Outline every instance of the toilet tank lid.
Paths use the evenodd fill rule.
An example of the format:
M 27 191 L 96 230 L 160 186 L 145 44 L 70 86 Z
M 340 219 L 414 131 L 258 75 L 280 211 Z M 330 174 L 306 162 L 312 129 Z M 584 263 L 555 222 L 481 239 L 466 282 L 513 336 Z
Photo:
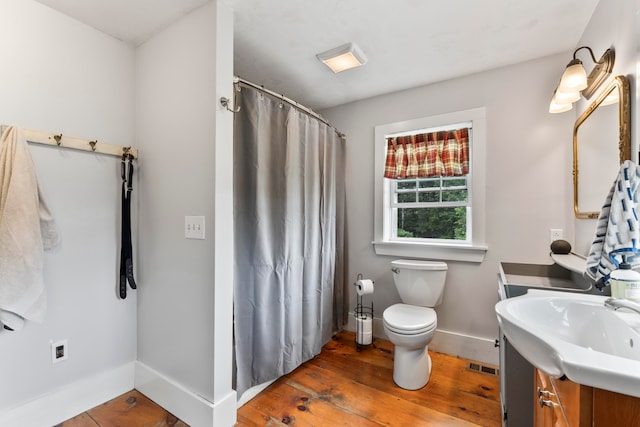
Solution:
M 447 265 L 445 262 L 435 261 L 415 260 L 405 259 L 399 259 L 391 262 L 392 267 L 408 269 L 421 270 L 447 270 Z

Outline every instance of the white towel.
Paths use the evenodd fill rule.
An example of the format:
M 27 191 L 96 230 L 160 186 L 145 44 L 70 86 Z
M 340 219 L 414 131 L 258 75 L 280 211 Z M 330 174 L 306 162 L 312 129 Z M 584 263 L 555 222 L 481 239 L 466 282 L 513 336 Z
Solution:
M 608 283 L 610 273 L 618 267 L 623 255 L 628 255 L 628 261 L 633 268 L 640 266 L 640 257 L 636 257 L 640 252 L 640 223 L 638 219 L 638 204 L 640 180 L 640 168 L 628 159 L 621 165 L 619 173 L 609 193 L 599 216 L 594 239 L 587 260 L 587 275 L 600 284 Z
M 42 322 L 46 311 L 46 299 L 43 276 L 43 250 L 55 247 L 59 242 L 59 234 L 54 221 L 45 203 L 37 181 L 34 164 L 27 145 L 20 129 L 2 126 L 1 130 L 0 147 L 0 323 L 14 330 L 20 330 L 26 320 Z

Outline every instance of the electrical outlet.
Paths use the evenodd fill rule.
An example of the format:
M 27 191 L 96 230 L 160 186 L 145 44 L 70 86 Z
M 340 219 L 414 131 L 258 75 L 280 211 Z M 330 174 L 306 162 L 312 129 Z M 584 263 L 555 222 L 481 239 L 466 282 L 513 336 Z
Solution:
M 205 239 L 205 216 L 185 216 L 185 238 L 190 239 Z
M 554 241 L 563 239 L 563 230 L 561 229 L 550 229 L 550 242 L 553 243 Z
M 61 340 L 56 342 L 50 342 L 51 348 L 51 356 L 53 364 L 58 363 L 67 359 L 68 357 L 68 340 Z

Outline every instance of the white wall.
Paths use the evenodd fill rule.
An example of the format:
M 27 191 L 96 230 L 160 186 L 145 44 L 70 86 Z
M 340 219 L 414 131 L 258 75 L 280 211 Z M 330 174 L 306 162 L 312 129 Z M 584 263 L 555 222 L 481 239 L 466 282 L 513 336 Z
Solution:
M 235 393 L 231 388 L 232 354 L 233 225 L 232 196 L 232 114 L 219 107 L 217 101 L 221 96 L 232 97 L 232 13 L 226 6 L 214 1 L 191 13 L 138 48 L 137 52 L 136 89 L 137 98 L 136 117 L 137 140 L 144 155 L 140 160 L 142 193 L 140 197 L 140 295 L 138 307 L 138 361 L 159 373 L 177 389 L 184 388 L 195 397 L 199 396 L 215 404 L 221 401 L 231 402 L 229 426 L 235 422 Z M 184 236 L 184 215 L 202 215 L 206 217 L 206 240 L 187 240 Z M 190 413 L 182 408 L 175 408 L 176 414 L 191 425 L 204 425 L 190 422 Z M 165 392 L 145 386 L 143 391 L 160 395 Z
M 143 218 L 134 225 L 138 291 L 129 291 L 129 299 L 118 300 L 116 290 L 119 251 L 120 159 L 33 145 L 31 149 L 49 204 L 61 228 L 62 246 L 46 255 L 45 264 L 49 311 L 44 325 L 29 324 L 23 331 L 13 333 L 0 331 L 0 425 L 38 426 L 55 424 L 133 388 L 137 343 L 140 349 L 135 375 L 136 383 L 193 426 L 235 424 L 235 392 L 231 389 L 232 329 L 232 114 L 216 106 L 219 96 L 232 97 L 232 46 L 233 16 L 229 8 L 213 1 L 183 18 L 137 50 L 30 0 L 0 0 L 0 50 L 4 54 L 0 74 L 0 122 L 126 146 L 133 145 L 140 149 L 134 193 L 134 219 Z M 207 240 L 200 241 L 183 239 L 184 215 L 206 215 Z M 51 365 L 49 340 L 69 339 L 69 361 Z M 167 393 L 154 394 L 162 382 L 170 385 Z
M 640 43 L 636 35 L 636 24 L 637 16 L 640 12 L 640 7 L 635 0 L 600 0 L 598 5 L 577 46 L 588 46 L 592 48 L 597 60 L 607 48 L 611 47 L 615 48 L 615 61 L 612 76 L 624 75 L 629 78 L 630 84 L 632 123 L 631 129 L 632 137 L 632 159 L 637 162 L 638 144 L 638 123 L 637 116 L 638 96 L 636 92 L 636 65 L 638 58 L 638 47 Z M 592 243 L 597 220 L 583 219 L 574 219 L 575 233 L 575 248 L 578 253 L 587 254 Z M 590 101 L 582 100 L 572 112 L 575 121 L 588 105 Z M 587 55 L 583 60 L 586 70 L 591 71 L 592 62 L 586 52 L 577 55 Z M 611 182 L 615 177 L 615 173 L 611 176 L 604 176 L 601 178 Z M 616 140 L 608 141 L 615 146 Z M 602 202 L 606 196 L 606 192 L 602 197 Z
M 383 172 L 374 170 L 374 129 L 376 125 L 485 106 L 487 117 L 486 233 L 489 250 L 483 263 L 450 262 L 443 302 L 437 310 L 439 330 L 482 339 L 482 350 L 469 343 L 449 351 L 470 358 L 487 359 L 481 352 L 497 337 L 498 329 L 494 306 L 497 301 L 497 280 L 498 262 L 504 261 L 549 263 L 549 228 L 564 228 L 567 239 L 572 240 L 571 181 L 572 117 L 565 115 L 549 115 L 548 108 L 550 97 L 570 53 L 566 53 L 427 86 L 373 98 L 326 110 L 321 113 L 347 136 L 347 184 L 348 276 L 354 280 L 359 272 L 374 280 L 376 287 L 374 302 L 375 316 L 380 318 L 385 308 L 399 301 L 389 268 L 390 257 L 376 256 L 371 243 L 373 239 L 373 196 L 374 174 Z M 491 350 L 488 360 L 497 363 L 497 350 Z
M 0 423 L 7 409 L 24 402 L 59 391 L 71 385 L 134 362 L 136 354 L 136 292 L 123 302 L 116 295 L 119 255 L 120 163 L 119 158 L 42 146 L 29 145 L 51 210 L 61 230 L 62 244 L 45 256 L 45 277 L 48 305 L 46 320 L 42 325 L 30 323 L 20 332 L 0 331 Z M 133 48 L 31 0 L 0 0 L 0 51 L 2 55 L 0 70 L 0 123 L 127 146 L 134 145 L 134 52 Z M 49 341 L 68 339 L 68 360 L 52 366 Z M 75 402 L 61 402 L 58 412 L 73 411 Z M 134 198 L 139 197 L 138 188 L 134 188 Z

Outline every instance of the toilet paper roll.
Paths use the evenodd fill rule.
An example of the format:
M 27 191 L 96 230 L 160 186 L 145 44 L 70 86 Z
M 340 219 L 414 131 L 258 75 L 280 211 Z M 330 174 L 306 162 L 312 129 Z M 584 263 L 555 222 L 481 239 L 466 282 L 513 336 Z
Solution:
M 372 316 L 368 313 L 364 313 L 356 316 L 356 342 L 361 345 L 368 345 L 372 343 L 372 325 L 373 321 Z
M 361 314 L 356 317 L 356 342 L 361 345 L 370 345 L 373 341 L 373 320 L 370 314 L 366 313 L 367 314 Z
M 374 290 L 374 286 L 372 281 L 368 279 L 360 279 L 362 280 L 357 280 L 356 284 L 357 290 L 357 294 L 360 296 L 373 294 Z
M 357 324 L 356 326 L 356 330 L 359 335 L 361 333 L 366 334 L 371 334 L 372 332 L 372 319 L 370 315 L 368 314 L 362 314 L 364 315 L 359 315 L 356 319 Z
M 356 338 L 356 342 L 361 345 L 368 345 L 372 343 L 372 333 L 370 332 L 368 333 L 364 333 L 358 334 Z

